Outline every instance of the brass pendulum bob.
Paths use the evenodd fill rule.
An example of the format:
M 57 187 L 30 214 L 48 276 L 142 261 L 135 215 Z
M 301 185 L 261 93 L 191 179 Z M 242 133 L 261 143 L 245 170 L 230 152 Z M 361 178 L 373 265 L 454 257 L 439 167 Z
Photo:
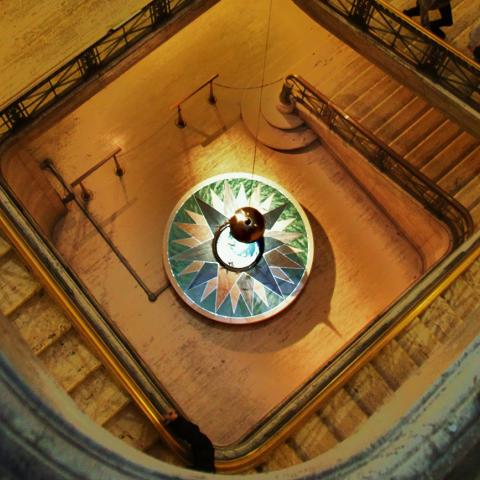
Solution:
M 265 220 L 263 215 L 256 209 L 252 207 L 244 207 L 237 210 L 229 220 L 230 232 L 233 237 L 240 242 L 251 243 L 258 241 L 262 238 L 265 230 Z

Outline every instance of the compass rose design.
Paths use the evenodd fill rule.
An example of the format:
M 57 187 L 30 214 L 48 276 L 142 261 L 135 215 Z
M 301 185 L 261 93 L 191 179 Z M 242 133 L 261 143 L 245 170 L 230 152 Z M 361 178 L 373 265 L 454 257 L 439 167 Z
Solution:
M 167 226 L 165 241 L 165 267 L 170 280 L 177 293 L 195 310 L 212 319 L 227 323 L 250 323 L 266 319 L 281 311 L 297 297 L 309 274 L 313 258 L 313 239 L 308 219 L 299 204 L 282 188 L 267 179 L 249 174 L 235 173 L 213 177 L 191 189 L 180 201 L 173 211 Z M 255 208 L 265 217 L 265 230 L 260 250 L 257 243 L 242 243 L 234 239 L 228 232 L 228 221 L 237 210 L 247 206 Z M 218 254 L 225 257 L 220 263 Z

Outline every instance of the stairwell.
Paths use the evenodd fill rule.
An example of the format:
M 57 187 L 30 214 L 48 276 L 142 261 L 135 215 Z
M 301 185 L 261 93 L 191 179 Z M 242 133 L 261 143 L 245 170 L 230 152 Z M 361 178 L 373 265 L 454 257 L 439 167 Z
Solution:
M 432 107 L 357 54 L 346 48 L 335 51 L 335 75 L 327 76 L 309 71 L 303 72 L 301 63 L 293 69 L 307 79 L 348 113 L 363 124 L 468 208 L 472 215 L 477 229 L 480 222 L 480 142 Z M 332 448 L 353 433 L 373 414 L 381 408 L 404 382 L 421 367 L 432 354 L 448 342 L 480 312 L 480 259 L 478 259 L 418 317 L 343 386 L 297 431 L 271 453 L 265 461 L 250 472 L 269 472 L 306 461 Z M 134 447 L 168 462 L 180 463 L 163 445 L 156 430 L 91 351 L 63 313 L 31 274 L 8 242 L 0 238 L 0 311 L 8 317 L 43 365 L 76 402 L 78 406 L 98 424 Z M 281 129 L 296 128 L 295 135 L 315 142 L 306 128 L 292 118 L 284 124 L 272 113 L 270 106 L 262 104 L 262 112 L 272 121 L 266 122 Z M 259 139 L 268 145 L 269 126 L 259 133 Z M 309 143 L 289 141 L 287 147 L 304 149 Z M 273 98 L 274 93 L 266 93 L 264 100 Z M 255 114 L 255 108 L 250 112 L 244 112 L 244 117 Z M 473 7 L 463 0 L 464 4 L 470 12 Z M 466 26 L 459 34 L 466 38 Z M 252 91 L 252 97 L 258 96 L 258 91 Z M 276 92 L 280 92 L 280 85 L 275 85 Z M 272 144 L 276 149 L 286 147 Z

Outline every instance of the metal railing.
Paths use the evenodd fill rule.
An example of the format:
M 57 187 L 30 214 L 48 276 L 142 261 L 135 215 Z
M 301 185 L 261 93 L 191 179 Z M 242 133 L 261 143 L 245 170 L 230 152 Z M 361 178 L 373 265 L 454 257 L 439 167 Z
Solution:
M 106 35 L 83 51 L 77 56 L 59 68 L 0 111 L 0 142 L 4 141 L 8 136 L 35 118 L 86 81 L 103 68 L 153 31 L 161 26 L 193 0 L 153 0 L 120 25 L 110 30 Z
M 431 78 L 438 84 L 476 109 L 480 111 L 480 65 L 405 16 L 391 6 L 381 0 L 313 0 L 328 6 L 372 37 L 425 75 Z
M 473 224 L 471 216 L 466 208 L 437 186 L 421 172 L 411 165 L 367 129 L 350 117 L 326 97 L 301 77 L 294 75 L 289 75 L 286 79 L 279 99 L 285 104 L 290 104 L 292 100 L 304 107 L 324 123 L 339 136 L 358 151 L 370 162 L 416 199 L 438 218 L 446 224 L 452 233 L 453 241 L 453 248 L 457 247 L 470 236 L 473 231 Z

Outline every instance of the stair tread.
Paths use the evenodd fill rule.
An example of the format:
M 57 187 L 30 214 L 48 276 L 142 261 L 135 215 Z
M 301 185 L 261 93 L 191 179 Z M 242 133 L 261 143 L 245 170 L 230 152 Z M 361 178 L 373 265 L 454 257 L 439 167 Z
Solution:
M 442 293 L 442 296 L 459 317 L 465 318 L 473 312 L 480 304 L 480 292 L 478 292 L 461 277 L 460 277 L 455 281 Z
M 417 366 L 413 360 L 394 338 L 373 358 L 371 362 L 372 364 L 385 380 L 392 390 L 396 390 L 410 375 Z
M 130 402 L 130 398 L 110 377 L 106 372 L 103 366 L 92 373 L 71 392 L 71 396 L 81 411 L 87 415 L 98 424 L 102 425 L 108 421 Z
M 399 344 L 415 362 L 419 366 L 423 364 L 428 358 L 433 349 L 441 343 L 426 326 L 419 317 L 416 317 L 408 327 L 396 337 L 396 340 Z
M 75 330 L 72 329 L 44 351 L 40 353 L 39 358 L 47 369 L 57 381 L 65 390 L 69 391 L 84 381 L 87 376 L 101 365 L 100 361 L 94 356 Z
M 360 119 L 367 115 L 372 108 L 372 97 L 375 99 L 384 98 L 388 97 L 394 90 L 398 88 L 398 83 L 393 80 L 388 76 L 384 76 L 379 82 L 366 91 L 363 95 L 359 96 L 355 102 L 348 106 L 345 110 L 352 118 Z
M 295 451 L 286 443 L 282 443 L 274 452 L 274 454 L 268 457 L 266 461 L 261 465 L 261 472 L 267 472 L 274 471 L 283 469 L 290 466 L 298 464 L 304 462 Z
M 0 257 L 2 257 L 12 250 L 10 243 L 8 243 L 1 235 L 0 238 Z
M 355 401 L 368 415 L 372 415 L 380 406 L 384 404 L 386 400 L 393 392 L 382 377 L 371 364 L 367 363 L 348 382 L 344 387 Z
M 406 159 L 415 166 L 420 167 L 426 164 L 447 146 L 458 136 L 463 132 L 459 126 L 447 120 L 440 125 L 418 145 L 405 156 Z
M 72 325 L 61 310 L 51 299 L 48 295 L 44 294 L 35 296 L 26 304 L 12 315 L 12 321 L 18 329 L 22 337 L 27 343 L 36 355 L 48 347 L 70 329 Z
M 40 291 L 41 287 L 37 280 L 29 272 L 17 256 L 13 256 L 2 261 L 0 265 L 0 310 L 2 314 L 9 316 L 17 309 L 26 302 L 33 296 Z
M 323 70 L 320 74 L 319 78 L 315 78 L 315 71 L 312 76 L 309 68 L 308 77 L 318 89 L 321 92 L 326 96 L 331 97 L 342 90 L 350 82 L 352 78 L 360 74 L 371 64 L 363 57 L 359 56 L 353 51 L 349 49 L 344 53 L 347 55 L 351 55 L 353 59 L 349 62 L 336 61 L 337 68 L 334 75 L 325 75 Z
M 428 104 L 422 99 L 418 97 L 413 97 L 413 99 L 409 102 L 378 129 L 375 134 L 388 144 L 392 142 L 407 127 L 423 115 L 429 108 Z
M 313 414 L 297 433 L 292 436 L 292 439 L 296 444 L 302 455 L 308 458 L 312 458 L 328 450 L 336 445 L 338 441 L 334 435 L 320 418 L 319 416 Z
M 478 145 L 478 141 L 464 131 L 462 131 L 450 144 L 446 146 L 426 164 L 421 169 L 421 171 L 434 181 L 436 181 L 452 169 Z
M 390 146 L 398 153 L 402 156 L 406 155 L 411 151 L 440 126 L 445 120 L 445 116 L 438 109 L 431 108 L 427 111 L 411 125 L 407 128 L 395 139 L 391 142 Z
M 473 288 L 478 292 L 480 292 L 480 257 L 475 260 L 467 270 L 463 273 L 461 277 Z
M 453 311 L 445 299 L 441 297 L 437 297 L 428 308 L 421 316 L 422 321 L 440 342 L 446 342 L 449 333 L 459 324 L 463 322 Z
M 469 210 L 474 224 L 476 229 L 478 229 L 480 226 L 480 202 L 470 209 Z
M 358 427 L 362 423 L 367 419 L 367 415 L 357 404 L 343 387 L 330 397 L 325 407 L 319 411 L 319 416 L 333 433 L 336 438 L 340 439 L 344 439 L 351 435 Z
M 104 427 L 111 433 L 118 438 L 124 441 L 131 446 L 143 451 L 153 446 L 160 438 L 159 433 L 145 415 L 135 404 L 130 403 L 116 415 L 105 423 Z
M 372 64 L 371 64 L 357 75 L 346 85 L 337 93 L 332 98 L 333 102 L 344 109 L 353 103 L 367 90 L 368 90 L 384 77 L 384 72 L 376 67 Z
M 454 195 L 480 174 L 480 146 L 477 141 L 476 146 L 453 168 L 446 172 L 442 178 L 438 181 L 438 185 L 452 195 Z
M 179 457 L 179 456 L 174 453 L 160 440 L 156 442 L 152 446 L 145 450 L 145 453 L 152 457 L 160 460 L 166 463 L 183 467 L 187 466 Z
M 414 95 L 411 91 L 402 86 L 401 86 L 393 92 L 387 97 L 377 104 L 368 114 L 363 117 L 361 121 L 369 130 L 374 131 L 376 130 L 386 123 L 405 105 L 413 99 Z

